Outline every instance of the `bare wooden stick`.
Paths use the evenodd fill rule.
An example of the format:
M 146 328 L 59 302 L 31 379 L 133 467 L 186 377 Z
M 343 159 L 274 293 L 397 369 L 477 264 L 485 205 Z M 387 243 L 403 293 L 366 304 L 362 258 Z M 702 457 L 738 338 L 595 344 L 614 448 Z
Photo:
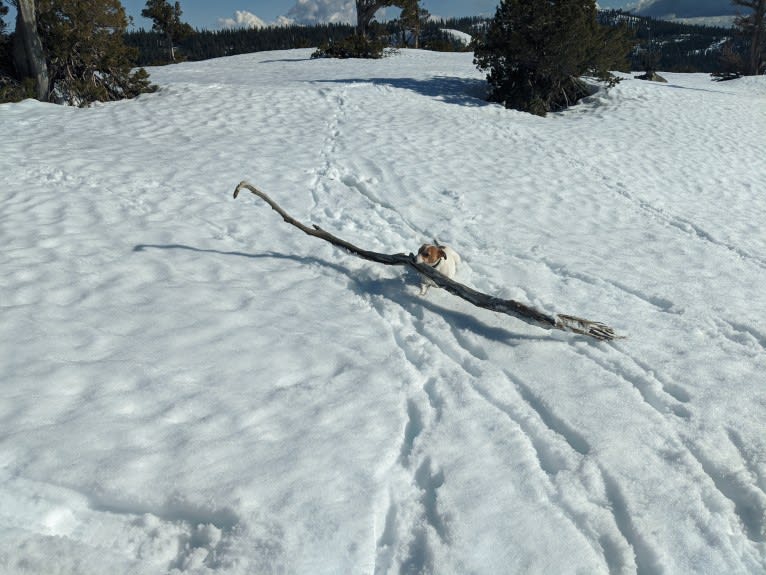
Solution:
M 387 265 L 408 266 L 430 279 L 438 286 L 478 307 L 513 316 L 546 329 L 558 329 L 592 337 L 598 340 L 607 341 L 619 338 L 611 327 L 604 324 L 568 315 L 551 316 L 518 302 L 499 298 L 482 293 L 449 278 L 426 264 L 418 263 L 413 253 L 386 254 L 365 250 L 335 236 L 316 225 L 309 227 L 293 218 L 266 194 L 247 182 L 242 180 L 233 192 L 236 199 L 242 189 L 246 189 L 264 201 L 282 217 L 284 221 L 296 227 L 308 235 L 322 239 L 363 259 Z

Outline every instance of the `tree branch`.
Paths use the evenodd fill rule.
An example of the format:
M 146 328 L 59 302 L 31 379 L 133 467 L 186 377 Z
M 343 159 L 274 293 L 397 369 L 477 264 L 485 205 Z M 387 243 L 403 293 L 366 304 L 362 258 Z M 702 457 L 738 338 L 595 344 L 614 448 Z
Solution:
M 266 194 L 243 180 L 236 188 L 233 195 L 236 199 L 242 189 L 246 189 L 264 201 L 288 223 L 296 227 L 308 235 L 322 239 L 363 259 L 387 265 L 408 266 L 430 279 L 438 286 L 478 307 L 512 316 L 546 329 L 558 329 L 592 337 L 598 340 L 607 341 L 620 338 L 611 327 L 604 324 L 569 315 L 559 315 L 551 316 L 515 301 L 502 299 L 479 292 L 447 277 L 428 265 L 418 263 L 413 253 L 386 254 L 365 250 L 335 236 L 315 225 L 309 227 L 293 218 Z

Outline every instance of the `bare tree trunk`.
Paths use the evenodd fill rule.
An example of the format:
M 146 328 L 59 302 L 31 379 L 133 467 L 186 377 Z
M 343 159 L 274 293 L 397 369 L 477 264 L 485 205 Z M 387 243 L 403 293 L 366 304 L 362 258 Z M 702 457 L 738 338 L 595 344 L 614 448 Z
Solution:
M 47 101 L 49 96 L 49 76 L 42 43 L 37 28 L 37 21 L 34 0 L 18 0 L 16 27 L 14 46 L 14 63 L 20 78 L 31 78 L 35 81 L 36 98 L 41 101 Z
M 513 316 L 546 329 L 558 329 L 592 337 L 598 340 L 605 341 L 619 339 L 612 328 L 604 324 L 568 315 L 551 316 L 513 300 L 506 300 L 485 294 L 452 280 L 427 264 L 418 263 L 413 254 L 383 254 L 362 249 L 325 231 L 318 226 L 309 227 L 294 219 L 267 195 L 244 180 L 234 190 L 235 199 L 242 189 L 246 189 L 264 201 L 282 217 L 284 221 L 296 227 L 308 235 L 322 239 L 363 259 L 387 265 L 408 266 L 430 279 L 438 286 L 478 307 Z
M 169 48 L 170 56 L 172 62 L 175 62 L 176 60 L 175 56 L 174 41 L 171 35 L 172 34 L 166 33 L 166 40 L 168 44 Z
M 765 44 L 764 34 L 766 33 L 766 0 L 757 0 L 757 3 L 753 6 L 754 12 L 752 16 L 754 29 L 751 41 L 752 43 L 750 53 L 749 65 L 750 69 L 749 74 L 758 76 L 761 72 L 762 60 Z
M 732 3 L 737 6 L 742 6 L 752 10 L 751 14 L 739 16 L 735 19 L 735 26 L 739 29 L 741 33 L 749 35 L 751 44 L 746 64 L 745 75 L 757 75 L 761 73 L 761 68 L 763 64 L 763 54 L 766 47 L 766 38 L 763 37 L 766 33 L 766 0 L 732 0 Z
M 390 4 L 384 0 L 356 0 L 357 22 L 356 31 L 357 35 L 366 36 L 367 31 L 370 22 L 379 9 Z

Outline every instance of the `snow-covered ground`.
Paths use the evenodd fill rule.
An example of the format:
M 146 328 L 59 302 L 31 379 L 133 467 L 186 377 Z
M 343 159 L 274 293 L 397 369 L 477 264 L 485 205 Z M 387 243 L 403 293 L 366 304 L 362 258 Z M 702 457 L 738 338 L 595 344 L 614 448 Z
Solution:
M 469 55 L 405 51 L 381 61 L 309 60 L 310 50 L 261 53 L 149 70 L 160 92 L 82 110 L 27 101 L 0 107 L 0 574 L 204 573 L 247 574 L 569 574 L 752 574 L 766 571 L 766 161 L 766 77 L 714 84 L 706 75 L 665 74 L 667 85 L 629 79 L 566 112 L 541 119 L 482 101 L 484 84 Z M 628 338 L 608 344 L 545 329 L 479 309 L 436 288 L 420 299 L 414 273 L 361 260 L 297 231 L 250 193 L 232 200 L 232 189 L 244 178 L 261 187 L 295 217 L 375 252 L 411 252 L 432 236 L 453 246 L 464 258 L 456 279 L 484 292 L 521 301 L 548 313 L 570 313 L 610 324 Z
M 461 31 L 452 29 L 446 29 L 447 28 L 440 30 L 448 35 L 461 42 L 466 46 L 470 44 L 472 40 L 472 36 L 471 35 Z

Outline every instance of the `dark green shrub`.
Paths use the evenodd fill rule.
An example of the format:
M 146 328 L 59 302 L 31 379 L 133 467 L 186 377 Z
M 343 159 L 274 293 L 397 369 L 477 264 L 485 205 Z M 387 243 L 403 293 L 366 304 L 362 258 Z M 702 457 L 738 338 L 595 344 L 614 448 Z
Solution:
M 631 48 L 622 30 L 602 27 L 597 22 L 595 0 L 502 0 L 485 35 L 474 40 L 474 62 L 480 70 L 489 72 L 487 78 L 490 85 L 490 100 L 500 102 L 507 107 L 543 116 L 548 112 L 564 109 L 591 93 L 587 85 L 581 80 L 581 76 L 592 76 L 610 86 L 619 81 L 609 70 L 627 69 L 627 56 Z
M 335 42 L 331 40 L 319 46 L 316 51 L 312 54 L 311 58 L 358 58 L 377 59 L 383 57 L 386 45 L 381 40 L 367 38 L 366 36 L 354 34 L 345 38 L 341 41 Z

